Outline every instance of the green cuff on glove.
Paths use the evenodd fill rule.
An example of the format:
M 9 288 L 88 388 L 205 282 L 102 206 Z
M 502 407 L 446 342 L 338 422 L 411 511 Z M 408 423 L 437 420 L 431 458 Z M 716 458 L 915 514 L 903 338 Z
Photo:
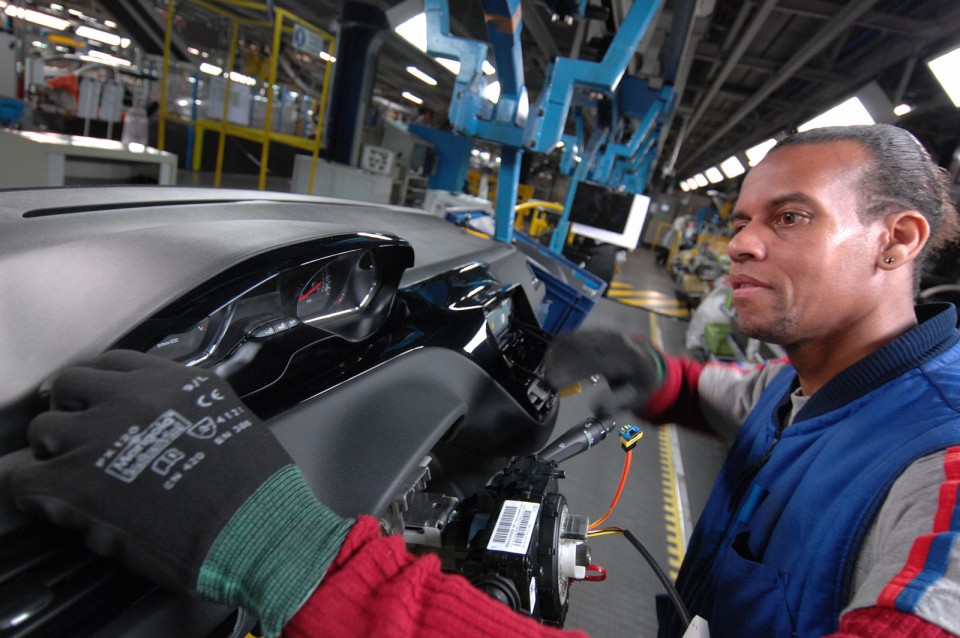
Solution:
M 308 486 L 302 473 L 296 465 L 287 465 L 276 472 L 255 491 L 234 514 L 215 540 L 201 567 L 197 585 L 197 592 L 214 600 L 246 609 L 259 617 L 265 636 L 276 636 L 316 588 L 339 550 L 355 520 L 342 518 L 320 503 Z

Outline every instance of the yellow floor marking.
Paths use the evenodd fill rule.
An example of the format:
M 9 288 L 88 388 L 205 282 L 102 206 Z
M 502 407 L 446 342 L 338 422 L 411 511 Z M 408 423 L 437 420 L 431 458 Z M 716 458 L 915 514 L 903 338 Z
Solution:
M 666 536 L 666 546 L 668 557 L 669 577 L 675 581 L 685 553 L 685 543 L 681 529 L 680 515 L 676 487 L 675 473 L 671 448 L 669 426 L 658 426 L 658 434 L 661 468 L 661 478 Z
M 685 302 L 678 300 L 674 295 L 654 290 L 640 290 L 625 282 L 612 282 L 607 292 L 607 297 L 619 303 L 633 307 L 639 308 L 667 316 L 682 318 L 688 318 L 690 314 Z
M 685 553 L 685 537 L 681 515 L 679 487 L 674 463 L 670 428 L 675 426 L 663 425 L 657 428 L 658 434 L 662 495 L 669 570 L 667 575 L 675 581 Z M 662 351 L 663 345 L 662 338 L 655 314 L 649 314 L 651 342 Z

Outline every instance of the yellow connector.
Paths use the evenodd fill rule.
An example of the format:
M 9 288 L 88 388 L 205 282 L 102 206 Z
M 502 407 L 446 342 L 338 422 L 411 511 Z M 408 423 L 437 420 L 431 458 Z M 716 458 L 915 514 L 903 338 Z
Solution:
M 620 429 L 619 434 L 622 448 L 626 451 L 632 450 L 643 436 L 643 432 L 637 425 L 625 424 Z

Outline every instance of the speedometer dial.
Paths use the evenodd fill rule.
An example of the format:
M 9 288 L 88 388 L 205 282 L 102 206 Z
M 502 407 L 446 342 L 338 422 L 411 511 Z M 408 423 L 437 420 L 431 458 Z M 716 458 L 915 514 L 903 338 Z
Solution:
M 297 312 L 301 319 L 305 317 L 321 316 L 333 305 L 333 276 L 331 272 L 332 264 L 328 264 L 316 272 L 308 281 L 301 292 L 298 301 Z
M 375 292 L 377 284 L 377 276 L 372 256 L 369 251 L 357 251 L 332 258 L 317 269 L 300 289 L 297 305 L 297 318 L 306 323 L 312 323 L 352 313 L 366 307 Z

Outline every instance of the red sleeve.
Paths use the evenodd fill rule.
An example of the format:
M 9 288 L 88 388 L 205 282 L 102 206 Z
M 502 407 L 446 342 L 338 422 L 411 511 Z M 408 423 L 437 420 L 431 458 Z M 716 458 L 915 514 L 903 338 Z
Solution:
M 684 357 L 672 356 L 663 354 L 666 370 L 663 383 L 649 398 L 641 416 L 654 423 L 673 423 L 702 428 L 706 426 L 700 406 L 698 391 L 699 377 L 704 367 L 703 363 Z
M 381 638 L 396 638 L 412 636 L 449 636 L 457 638 L 515 638 L 532 637 L 555 638 L 587 638 L 583 632 L 566 632 L 542 625 L 511 610 L 474 587 L 462 577 L 441 572 L 438 559 L 432 555 L 416 557 L 408 552 L 401 536 L 382 537 L 375 518 L 361 515 L 320 585 L 286 626 L 283 635 L 288 638 L 377 636 Z
M 905 613 L 894 609 L 877 607 L 869 607 L 851 611 L 843 615 L 837 632 L 824 638 L 956 638 L 953 634 L 914 615 Z

